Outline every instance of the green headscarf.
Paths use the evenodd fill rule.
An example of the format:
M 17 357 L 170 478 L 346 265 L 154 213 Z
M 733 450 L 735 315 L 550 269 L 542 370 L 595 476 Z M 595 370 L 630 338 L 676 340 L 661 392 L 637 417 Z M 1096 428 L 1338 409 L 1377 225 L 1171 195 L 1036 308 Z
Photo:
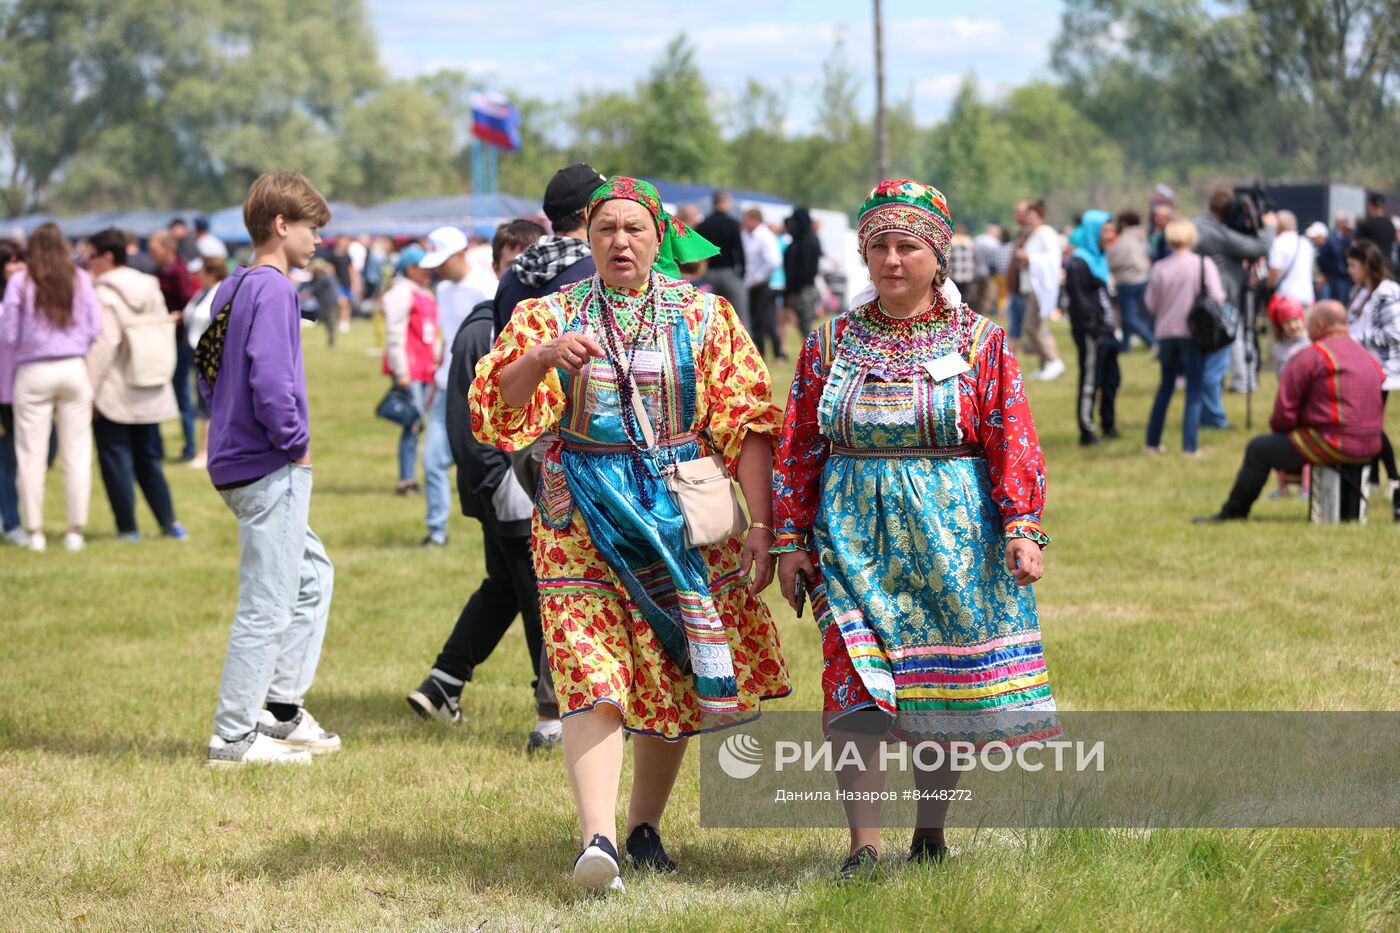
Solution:
M 593 210 L 603 202 L 619 199 L 630 200 L 640 204 L 652 215 L 659 236 L 659 252 L 653 268 L 662 274 L 674 278 L 680 278 L 678 264 L 696 262 L 717 255 L 721 250 L 666 211 L 655 187 L 645 180 L 622 176 L 614 176 L 596 189 L 591 196 L 587 206 L 590 227 Z

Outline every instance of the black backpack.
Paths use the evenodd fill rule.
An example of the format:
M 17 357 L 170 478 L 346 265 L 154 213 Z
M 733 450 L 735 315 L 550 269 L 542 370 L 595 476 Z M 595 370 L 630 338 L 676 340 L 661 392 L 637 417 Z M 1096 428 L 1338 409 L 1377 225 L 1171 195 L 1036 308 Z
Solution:
M 1198 349 L 1207 354 L 1213 353 L 1230 345 L 1235 337 L 1235 317 L 1232 309 L 1217 302 L 1209 295 L 1205 280 L 1205 264 L 1208 258 L 1201 256 L 1200 289 L 1188 313 L 1187 326 L 1192 340 Z

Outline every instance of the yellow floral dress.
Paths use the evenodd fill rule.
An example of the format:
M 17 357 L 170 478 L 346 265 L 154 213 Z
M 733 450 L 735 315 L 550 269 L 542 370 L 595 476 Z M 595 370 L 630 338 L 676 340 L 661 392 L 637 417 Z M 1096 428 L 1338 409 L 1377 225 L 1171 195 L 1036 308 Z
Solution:
M 469 400 L 477 439 L 509 452 L 524 448 L 546 431 L 560 435 L 542 464 L 533 525 L 533 550 L 547 654 L 564 717 L 608 702 L 618 708 L 629 731 L 675 739 L 757 716 L 761 701 L 791 692 L 776 628 L 762 599 L 750 595 L 739 569 L 743 542 L 737 537 L 689 552 L 665 521 L 678 515 L 668 497 L 646 492 L 632 469 L 638 454 L 626 442 L 616 367 L 606 359 L 592 359 L 577 377 L 555 369 L 547 374 L 526 405 L 513 409 L 500 397 L 500 374 L 527 351 L 572 329 L 607 347 L 597 310 L 602 299 L 616 304 L 619 329 L 640 335 L 624 343 L 638 392 L 658 435 L 675 439 L 674 455 L 681 460 L 703 456 L 711 442 L 734 472 L 745 435 L 751 432 L 777 437 L 782 411 L 771 402 L 767 368 L 728 302 L 681 281 L 654 274 L 650 293 L 606 291 L 595 276 L 548 297 L 521 302 L 490 353 L 479 361 Z M 645 526 L 635 529 L 614 527 L 634 520 Z

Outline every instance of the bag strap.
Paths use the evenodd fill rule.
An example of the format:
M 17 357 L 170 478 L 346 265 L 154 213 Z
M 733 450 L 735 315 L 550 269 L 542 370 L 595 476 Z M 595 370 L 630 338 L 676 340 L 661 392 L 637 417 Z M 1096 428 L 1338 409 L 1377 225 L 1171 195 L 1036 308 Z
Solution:
M 642 402 L 635 380 L 628 380 L 631 388 L 630 404 L 648 448 L 654 450 L 656 446 L 656 436 L 651 420 Z M 630 375 L 630 371 L 632 362 L 630 358 L 624 358 L 622 369 L 623 375 Z
M 234 282 L 234 286 L 228 300 L 224 304 L 220 310 L 221 313 L 227 314 L 231 314 L 233 302 L 241 286 L 258 266 L 252 266 L 247 269 L 247 271 Z

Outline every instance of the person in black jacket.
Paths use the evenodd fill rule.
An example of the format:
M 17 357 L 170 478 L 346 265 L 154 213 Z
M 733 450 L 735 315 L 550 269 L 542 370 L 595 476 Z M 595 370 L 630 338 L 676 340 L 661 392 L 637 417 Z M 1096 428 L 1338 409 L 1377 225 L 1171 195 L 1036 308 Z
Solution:
M 484 301 L 475 306 L 452 339 L 446 402 L 447 437 L 457 469 L 458 491 L 463 514 L 481 521 L 487 577 L 466 603 L 429 676 L 407 698 L 411 707 L 423 717 L 461 722 L 460 697 L 464 683 L 471 680 L 474 668 L 490 655 L 518 614 L 522 619 L 535 680 L 533 687 L 538 720 L 528 739 L 527 752 L 551 748 L 562 739 L 558 705 L 544 653 L 537 587 L 530 547 L 533 498 L 519 483 L 511 468 L 511 456 L 474 439 L 467 397 L 477 361 L 489 351 L 496 337 L 494 302 Z M 498 276 L 523 252 L 542 237 L 545 229 L 531 221 L 517 220 L 499 226 L 492 242 L 493 267 Z
M 799 346 L 812 328 L 820 297 L 815 283 L 822 254 L 821 244 L 814 230 L 809 210 L 800 206 L 795 208 L 787 224 L 791 242 L 783 257 L 785 280 L 785 303 L 793 309 L 799 321 Z
M 742 239 L 740 222 L 731 214 L 733 199 L 729 192 L 717 189 L 713 195 L 713 210 L 694 230 L 719 249 L 719 253 L 709 258 L 703 281 L 717 294 L 729 301 L 743 326 L 752 333 L 752 328 L 748 303 L 748 292 L 743 282 L 746 271 L 746 262 Z
M 1118 360 L 1119 341 L 1113 306 L 1108 294 L 1109 268 L 1105 250 L 1116 240 L 1116 229 L 1109 213 L 1099 210 L 1091 210 L 1084 213 L 1070 240 L 1076 248 L 1066 267 L 1065 290 L 1072 333 L 1078 353 L 1079 369 L 1079 390 L 1076 406 L 1081 446 L 1098 444 L 1101 438 L 1095 433 L 1094 410 L 1097 401 L 1104 437 L 1113 438 L 1120 436 L 1115 424 L 1115 399 L 1121 378 Z
M 586 237 L 584 214 L 589 197 L 607 178 L 586 163 L 580 162 L 560 169 L 547 185 L 543 200 L 543 210 L 553 229 L 553 235 L 542 237 L 523 253 L 500 276 L 494 299 L 494 324 L 497 334 L 505 328 L 518 302 L 551 294 L 567 285 L 593 275 L 596 269 Z

